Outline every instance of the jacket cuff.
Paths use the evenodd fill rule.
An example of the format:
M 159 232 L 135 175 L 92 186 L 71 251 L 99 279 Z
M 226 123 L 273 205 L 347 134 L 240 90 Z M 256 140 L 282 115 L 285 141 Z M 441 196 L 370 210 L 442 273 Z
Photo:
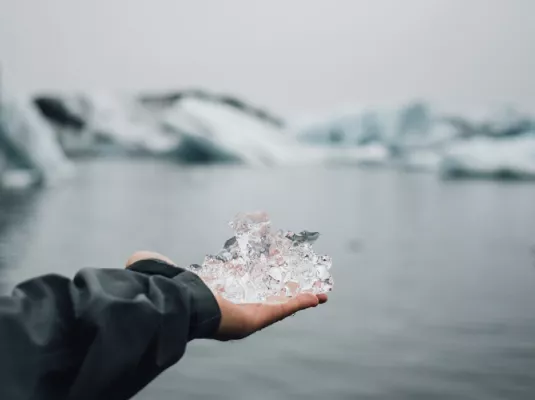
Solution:
M 156 259 L 143 259 L 135 262 L 130 265 L 127 269 L 128 270 L 140 273 L 151 276 L 156 275 L 163 276 L 169 278 L 174 278 L 179 274 L 185 271 L 184 269 L 168 263 L 162 260 Z
M 221 320 L 221 311 L 218 303 L 211 289 L 203 282 L 199 276 L 190 271 L 186 271 L 181 274 L 181 279 L 188 287 L 191 293 L 192 307 L 192 313 L 190 323 L 189 339 L 202 338 L 212 338 L 216 333 L 219 327 Z
M 156 275 L 162 276 L 176 281 L 179 285 L 183 286 L 191 301 L 189 340 L 197 338 L 212 338 L 217 331 L 219 327 L 221 319 L 221 311 L 213 293 L 203 281 L 196 274 L 158 259 L 145 259 L 136 262 L 129 266 L 128 270 L 151 276 Z

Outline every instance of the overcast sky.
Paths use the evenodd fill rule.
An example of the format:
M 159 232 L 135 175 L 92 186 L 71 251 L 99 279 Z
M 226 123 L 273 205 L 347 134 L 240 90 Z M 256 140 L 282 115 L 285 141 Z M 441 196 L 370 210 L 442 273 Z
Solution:
M 521 104 L 535 104 L 535 0 L 172 0 L 0 0 L 0 61 L 2 65 L 4 85 L 14 90 L 108 88 L 124 90 L 147 88 L 153 89 L 198 86 L 237 93 L 280 112 L 309 111 L 331 109 L 347 104 L 391 102 L 416 97 L 450 101 L 480 102 L 515 101 Z

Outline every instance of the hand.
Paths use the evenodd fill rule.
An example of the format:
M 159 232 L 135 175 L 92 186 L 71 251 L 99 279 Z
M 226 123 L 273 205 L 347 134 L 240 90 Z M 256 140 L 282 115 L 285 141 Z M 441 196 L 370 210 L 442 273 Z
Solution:
M 327 302 L 327 294 L 322 294 L 316 295 L 309 293 L 305 293 L 278 304 L 264 304 L 260 303 L 250 304 L 235 304 L 225 299 L 218 295 L 214 295 L 217 301 L 222 315 L 220 325 L 218 330 L 214 336 L 214 339 L 222 341 L 241 339 L 290 316 L 301 310 L 314 307 Z M 146 251 L 138 251 L 129 258 L 126 264 L 127 268 L 135 262 L 145 259 L 158 259 L 170 264 L 177 266 L 174 262 L 168 258 L 158 253 Z
M 222 315 L 220 325 L 214 339 L 222 341 L 241 339 L 246 337 L 262 329 L 286 318 L 294 314 L 299 311 L 309 308 L 314 307 L 327 301 L 327 294 L 322 294 L 316 295 L 309 293 L 305 293 L 292 298 L 286 302 L 277 304 L 235 304 L 217 295 L 216 299 L 219 305 Z

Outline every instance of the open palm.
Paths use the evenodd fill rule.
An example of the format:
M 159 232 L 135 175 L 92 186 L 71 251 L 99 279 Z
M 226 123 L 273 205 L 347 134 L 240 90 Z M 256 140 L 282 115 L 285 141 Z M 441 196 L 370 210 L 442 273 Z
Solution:
M 250 304 L 235 304 L 219 296 L 216 297 L 221 310 L 222 317 L 219 329 L 214 338 L 221 341 L 241 339 L 290 316 L 301 310 L 314 307 L 327 301 L 327 295 L 323 294 L 316 295 L 309 293 L 305 293 L 297 296 L 285 302 L 277 304 L 264 304 L 260 303 Z

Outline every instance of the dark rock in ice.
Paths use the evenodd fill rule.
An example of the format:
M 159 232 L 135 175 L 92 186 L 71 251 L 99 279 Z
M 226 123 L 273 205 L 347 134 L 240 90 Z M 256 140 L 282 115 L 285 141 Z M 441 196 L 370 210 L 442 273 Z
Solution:
M 236 236 L 233 236 L 225 242 L 223 247 L 226 249 L 230 248 L 232 246 L 237 243 L 237 241 Z
M 303 231 L 298 234 L 289 234 L 287 238 L 291 239 L 294 243 L 295 244 L 308 242 L 306 243 L 313 243 L 319 238 L 320 234 L 319 232 L 311 232 L 304 230 L 306 231 Z

